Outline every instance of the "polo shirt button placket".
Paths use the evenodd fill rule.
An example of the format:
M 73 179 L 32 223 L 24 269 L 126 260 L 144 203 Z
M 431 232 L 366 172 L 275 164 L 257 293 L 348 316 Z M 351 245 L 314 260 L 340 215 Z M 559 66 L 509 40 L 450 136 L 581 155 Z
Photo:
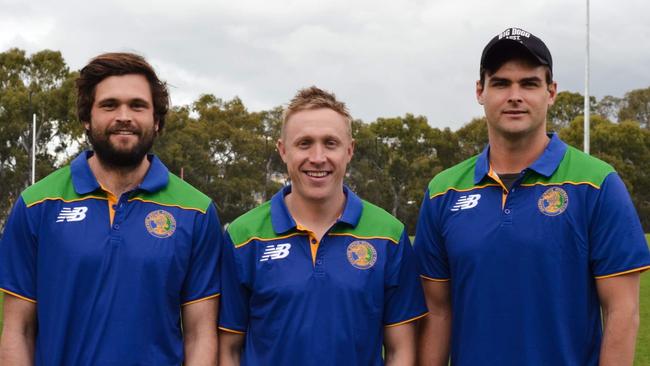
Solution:
M 325 273 L 323 267 L 323 250 L 322 246 L 324 241 L 324 237 L 322 237 L 319 246 L 319 251 L 318 251 L 315 263 L 314 271 L 314 275 L 317 277 L 324 277 Z M 316 243 L 316 239 L 312 239 L 314 243 L 315 241 Z

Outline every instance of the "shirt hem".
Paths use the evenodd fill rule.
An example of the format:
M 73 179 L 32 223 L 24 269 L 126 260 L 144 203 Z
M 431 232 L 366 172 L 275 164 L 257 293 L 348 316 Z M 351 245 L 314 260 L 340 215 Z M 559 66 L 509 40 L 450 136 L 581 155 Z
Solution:
M 194 300 L 189 301 L 181 304 L 181 306 L 185 306 L 196 303 L 211 299 L 220 296 L 220 293 L 216 293 L 216 294 L 211 295 L 201 298 Z
M 37 301 L 24 296 L 18 294 L 14 292 L 7 290 L 3 288 L 0 288 L 0 292 L 4 292 L 5 293 L 21 299 L 35 304 L 37 303 Z
M 393 327 L 409 323 L 415 321 L 428 315 L 428 311 L 424 312 L 424 313 L 412 318 L 400 322 L 388 324 L 387 323 L 384 327 L 386 328 Z
M 650 269 L 650 265 L 646 265 L 639 267 L 619 272 L 617 272 L 610 274 L 598 276 L 594 276 L 595 279 L 602 279 L 619 276 L 635 272 L 643 272 Z
M 219 326 L 218 329 L 223 331 L 235 334 L 246 334 L 246 332 L 230 329 L 225 327 Z
M 448 282 L 451 280 L 448 278 L 433 278 L 422 275 L 420 275 L 421 278 L 429 281 L 438 282 Z

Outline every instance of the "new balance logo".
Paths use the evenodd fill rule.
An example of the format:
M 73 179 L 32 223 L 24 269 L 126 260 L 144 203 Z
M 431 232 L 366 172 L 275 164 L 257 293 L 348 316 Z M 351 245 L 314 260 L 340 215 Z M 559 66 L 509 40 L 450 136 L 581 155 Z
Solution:
M 70 222 L 83 221 L 86 217 L 86 212 L 88 211 L 88 207 L 76 207 L 75 208 L 65 207 L 60 212 L 56 222 L 64 222 L 62 221 Z
M 470 209 L 476 207 L 478 203 L 481 196 L 480 194 L 473 194 L 471 195 L 461 196 L 454 205 L 451 209 L 451 211 L 457 211 L 461 210 Z
M 282 243 L 284 244 L 272 245 L 267 245 L 263 254 L 259 262 L 278 259 L 283 259 L 289 255 L 289 251 L 292 245 L 288 243 Z

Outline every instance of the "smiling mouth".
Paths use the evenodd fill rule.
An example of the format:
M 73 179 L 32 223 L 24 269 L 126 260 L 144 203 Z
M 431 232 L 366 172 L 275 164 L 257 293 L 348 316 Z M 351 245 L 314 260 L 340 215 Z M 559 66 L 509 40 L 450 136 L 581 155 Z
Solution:
M 110 133 L 116 135 L 134 135 L 138 134 L 134 131 L 124 130 L 119 130 L 115 131 L 111 131 Z
M 309 177 L 320 178 L 324 177 L 332 173 L 328 172 L 329 171 L 305 171 L 305 174 L 309 176 Z

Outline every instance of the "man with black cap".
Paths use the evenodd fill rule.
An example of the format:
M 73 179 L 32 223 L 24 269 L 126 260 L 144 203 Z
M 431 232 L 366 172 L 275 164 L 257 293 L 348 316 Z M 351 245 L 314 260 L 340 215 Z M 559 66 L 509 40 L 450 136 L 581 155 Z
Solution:
M 639 273 L 650 268 L 650 256 L 639 220 L 621 179 L 611 166 L 563 143 L 555 134 L 546 134 L 546 114 L 556 97 L 557 86 L 552 77 L 552 57 L 544 42 L 523 29 L 509 28 L 492 39 L 483 50 L 476 90 L 478 102 L 485 107 L 489 144 L 483 152 L 439 174 L 430 181 L 422 206 L 414 243 L 430 313 L 422 321 L 419 353 L 421 365 L 446 365 L 450 354 L 453 365 L 598 365 L 632 365 L 639 318 Z

